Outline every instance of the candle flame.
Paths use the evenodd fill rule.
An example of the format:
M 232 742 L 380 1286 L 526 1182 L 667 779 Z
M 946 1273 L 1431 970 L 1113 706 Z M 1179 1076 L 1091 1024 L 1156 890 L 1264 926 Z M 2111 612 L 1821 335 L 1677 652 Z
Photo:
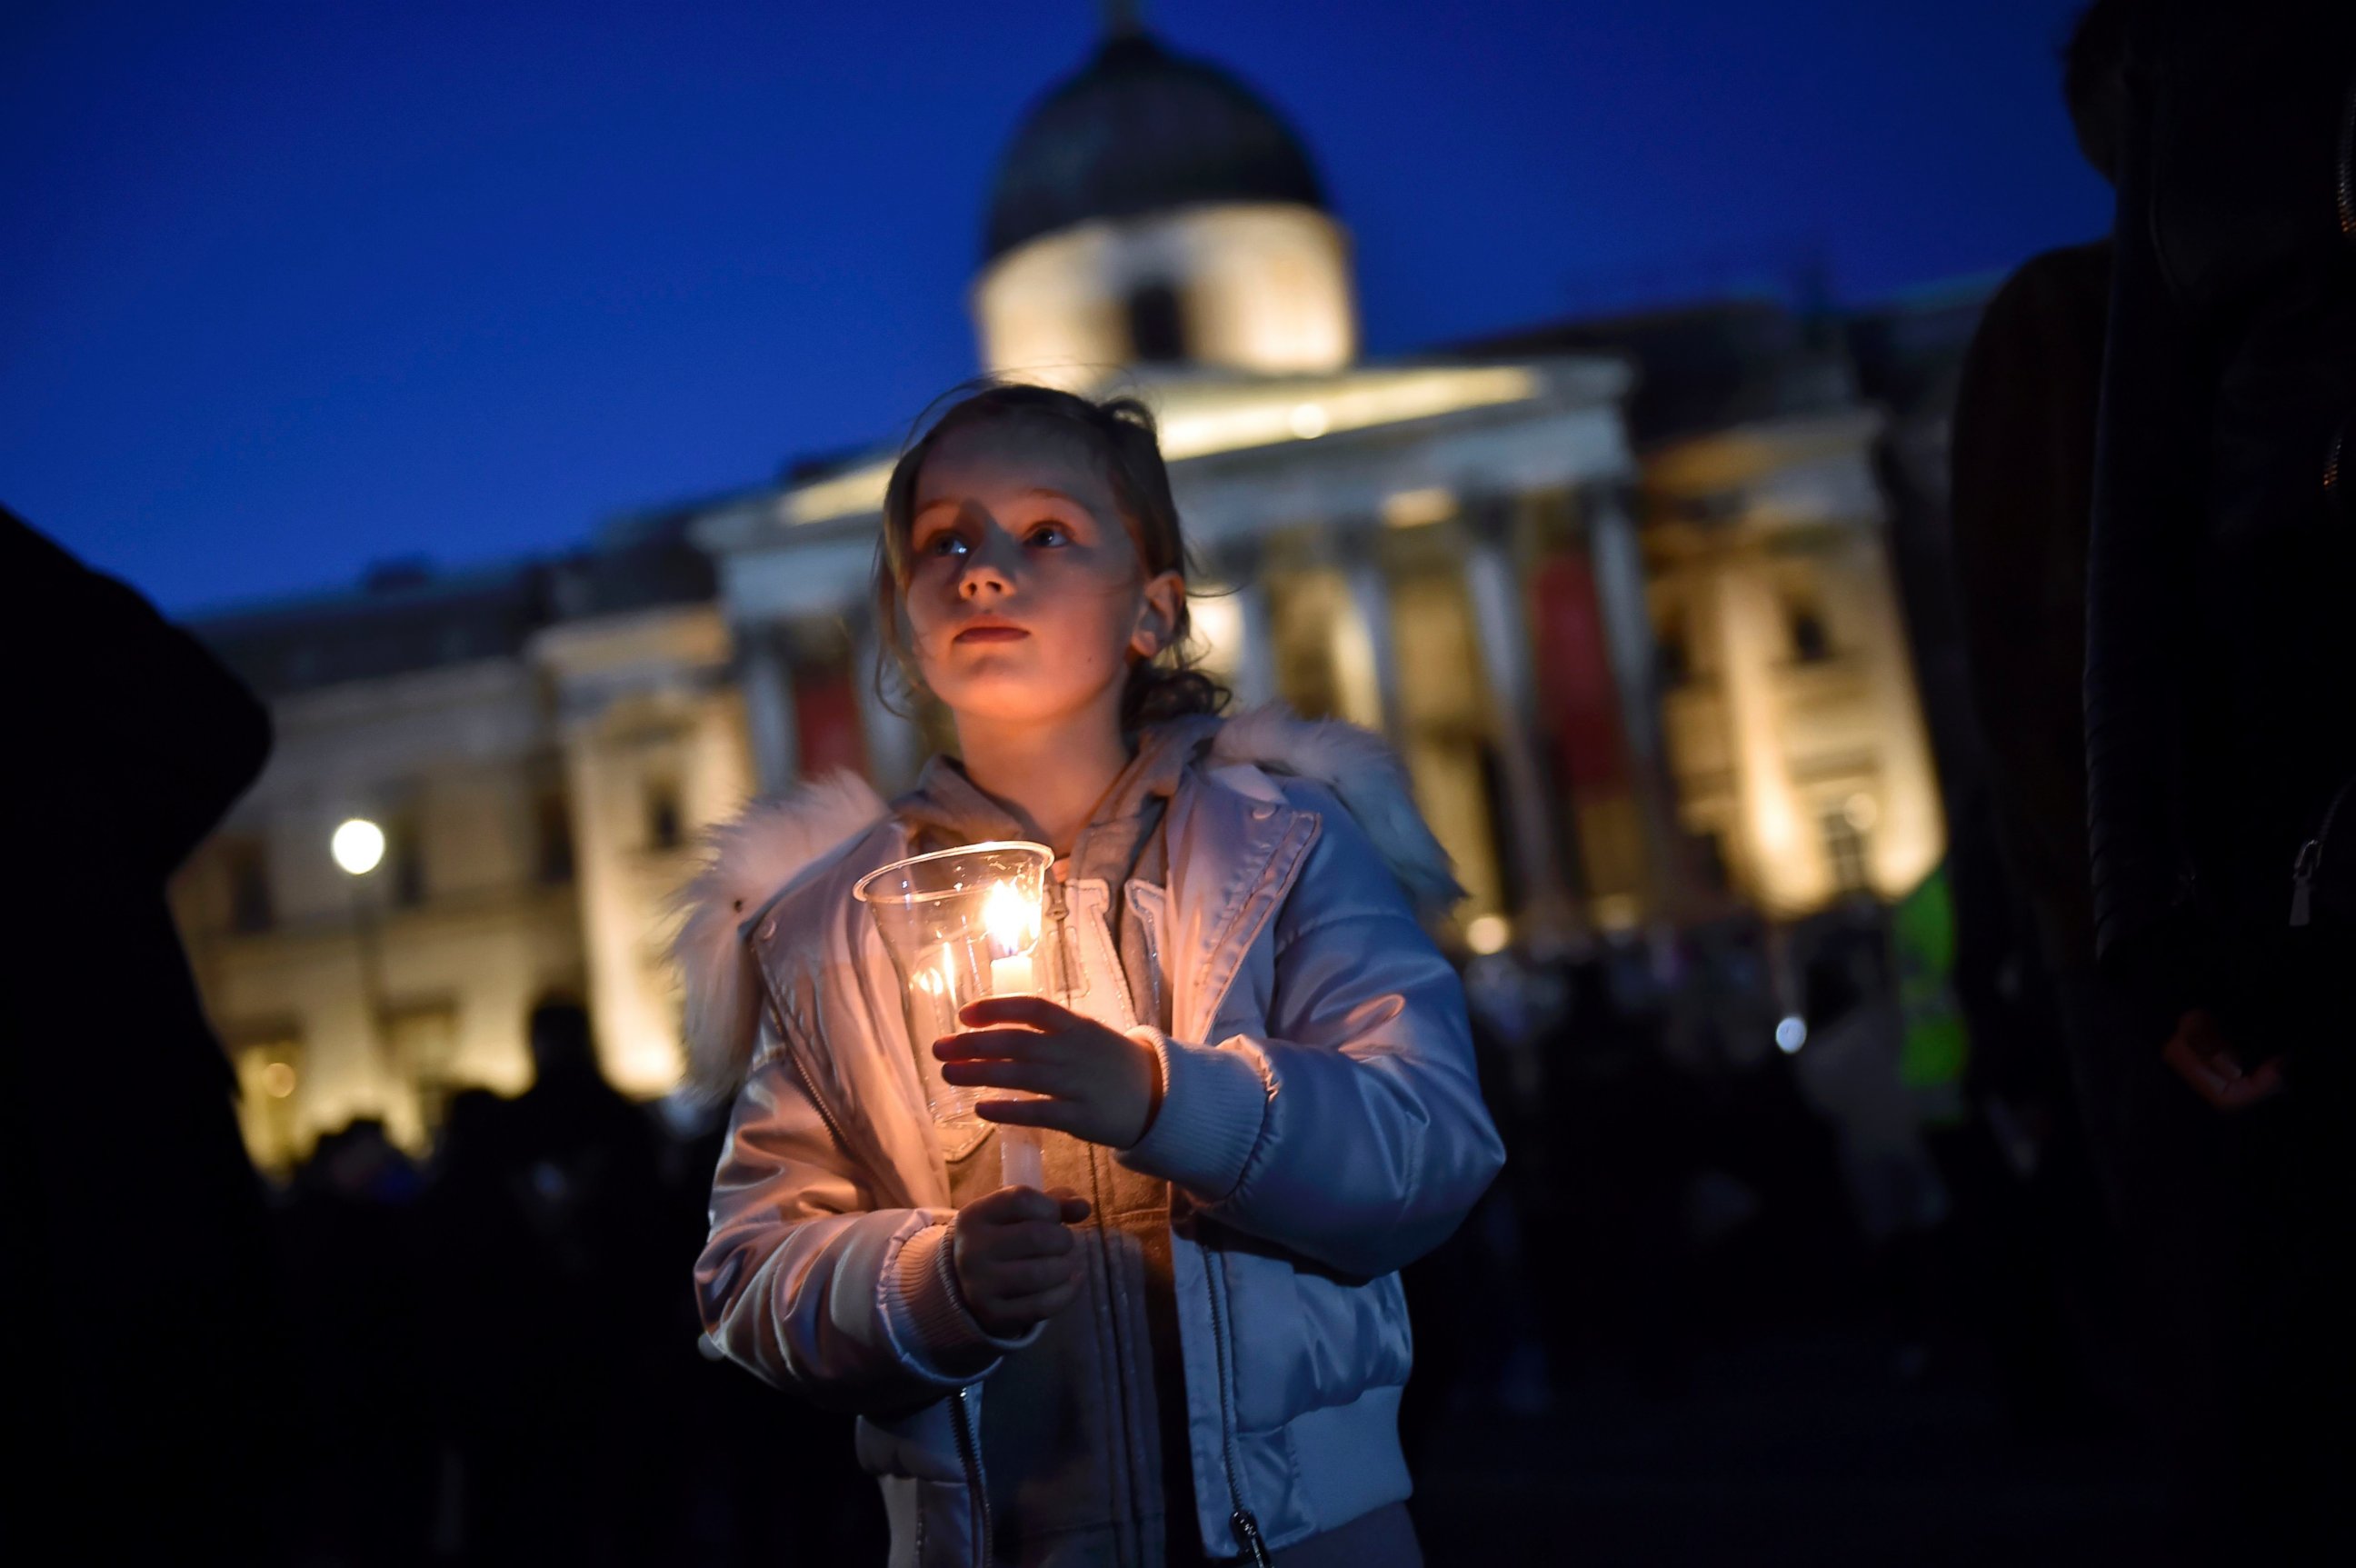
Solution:
M 1011 953 L 1026 950 L 1038 940 L 1041 915 L 1036 901 L 1024 899 L 1011 882 L 1001 881 L 994 884 L 983 905 L 982 920 L 994 945 Z

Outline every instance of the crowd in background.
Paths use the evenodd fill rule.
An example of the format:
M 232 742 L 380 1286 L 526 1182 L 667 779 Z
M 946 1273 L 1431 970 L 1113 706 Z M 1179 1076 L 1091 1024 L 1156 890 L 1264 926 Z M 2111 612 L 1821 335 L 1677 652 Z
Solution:
M 2054 1147 L 2007 1144 L 2051 1108 L 1998 1110 L 1961 1057 L 1946 1055 L 1948 968 L 1908 1017 L 1901 972 L 1949 953 L 1911 955 L 1904 922 L 1867 903 L 1772 940 L 1808 953 L 1797 1012 L 1778 1005 L 1769 931 L 1732 921 L 1676 942 L 1593 942 L 1572 953 L 1467 960 L 1485 1093 L 1509 1144 L 1509 1172 L 1455 1237 L 1408 1273 L 1419 1364 L 1402 1422 L 1419 1463 L 1463 1422 L 1556 1410 L 1600 1370 L 1633 1377 L 1653 1398 L 1677 1398 L 1702 1348 L 1803 1326 L 1828 1326 L 1886 1345 L 1890 1380 L 1999 1379 L 2022 1431 L 2107 1416 L 2076 1294 L 2098 1284 L 2045 1210 L 2050 1193 L 2083 1208 Z M 881 1561 L 881 1509 L 851 1460 L 848 1417 L 813 1409 L 703 1355 L 689 1282 L 721 1142 L 720 1119 L 676 1101 L 635 1105 L 599 1078 L 581 1009 L 550 1003 L 533 1015 L 534 1087 L 513 1100 L 469 1090 L 452 1101 L 431 1157 L 413 1163 L 369 1120 L 325 1138 L 278 1194 L 273 1215 L 295 1335 L 297 1560 L 326 1563 L 511 1563 L 549 1554 L 584 1564 Z

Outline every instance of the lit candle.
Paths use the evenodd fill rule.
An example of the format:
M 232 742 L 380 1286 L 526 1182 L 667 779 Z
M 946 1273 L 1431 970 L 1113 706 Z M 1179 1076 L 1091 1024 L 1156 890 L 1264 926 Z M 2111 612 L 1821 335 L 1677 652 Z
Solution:
M 1032 994 L 1037 992 L 1033 958 L 1026 953 L 993 959 L 991 962 L 991 992 L 997 995 Z
M 1014 950 L 990 960 L 991 992 L 997 995 L 1038 993 L 1033 954 L 1039 935 L 1040 917 L 1037 901 L 1024 899 L 1010 883 L 995 884 L 983 903 L 983 922 L 993 950 Z M 998 1139 L 1001 1180 L 1005 1186 L 1044 1188 L 1044 1154 L 1036 1129 L 1012 1124 L 1000 1127 Z M 1036 1098 L 1027 1093 L 1007 1091 L 1011 1098 L 1020 1100 Z
M 1038 935 L 1038 914 L 1035 905 L 1027 904 L 1010 884 L 1001 882 L 993 887 L 984 905 L 983 920 L 994 948 L 1020 950 L 991 958 L 990 966 L 991 992 L 994 995 L 1034 994 L 1039 992 L 1032 950 Z

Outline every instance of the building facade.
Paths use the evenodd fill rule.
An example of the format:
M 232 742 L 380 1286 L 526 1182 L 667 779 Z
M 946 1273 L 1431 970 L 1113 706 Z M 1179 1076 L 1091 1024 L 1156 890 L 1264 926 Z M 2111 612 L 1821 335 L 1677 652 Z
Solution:
M 1012 139 L 993 193 L 972 304 L 982 364 L 997 375 L 1141 395 L 1154 408 L 1202 576 L 1193 585 L 1204 658 L 1246 703 L 1272 700 L 1385 732 L 1471 894 L 1450 936 L 1476 950 L 1679 925 L 1740 907 L 1790 920 L 1847 896 L 1903 894 L 1944 853 L 1939 800 L 1888 551 L 1884 413 L 1860 393 L 1837 342 L 1776 306 L 1738 300 L 1655 318 L 1561 324 L 1393 362 L 1360 359 L 1348 234 L 1327 205 L 1310 155 L 1271 107 L 1225 73 L 1125 28 L 1044 98 Z M 949 736 L 940 718 L 879 681 L 869 588 L 891 448 L 883 446 L 777 483 L 618 526 L 578 556 L 468 579 L 386 577 L 360 593 L 198 626 L 273 703 L 281 746 L 258 788 L 182 879 L 180 908 L 209 1004 L 237 1056 L 257 1155 L 279 1165 L 352 1115 L 379 1114 L 403 1142 L 422 1144 L 453 1088 L 525 1082 L 527 1010 L 546 994 L 586 1002 L 609 1075 L 634 1093 L 661 1093 L 679 1070 L 678 1007 L 658 958 L 696 832 L 755 791 L 843 767 L 892 791 Z M 328 838 L 350 816 L 386 827 L 386 862 L 360 877 L 336 869 Z

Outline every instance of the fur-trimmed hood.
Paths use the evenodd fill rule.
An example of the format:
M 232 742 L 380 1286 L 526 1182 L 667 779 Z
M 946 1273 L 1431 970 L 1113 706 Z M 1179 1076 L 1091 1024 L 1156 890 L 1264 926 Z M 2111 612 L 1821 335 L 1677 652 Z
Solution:
M 758 1030 L 761 984 L 744 929 L 809 868 L 847 846 L 889 814 L 891 809 L 862 779 L 839 772 L 775 798 L 754 801 L 735 819 L 708 833 L 706 865 L 673 900 L 681 919 L 670 950 L 684 987 L 690 1090 L 715 1101 L 734 1093 L 750 1066 Z M 1241 765 L 1312 780 L 1331 789 L 1366 833 L 1420 914 L 1442 915 L 1463 896 L 1449 860 L 1413 801 L 1405 769 L 1384 739 L 1342 721 L 1302 720 L 1277 704 L 1241 713 L 1219 725 L 1201 764 L 1208 769 Z

